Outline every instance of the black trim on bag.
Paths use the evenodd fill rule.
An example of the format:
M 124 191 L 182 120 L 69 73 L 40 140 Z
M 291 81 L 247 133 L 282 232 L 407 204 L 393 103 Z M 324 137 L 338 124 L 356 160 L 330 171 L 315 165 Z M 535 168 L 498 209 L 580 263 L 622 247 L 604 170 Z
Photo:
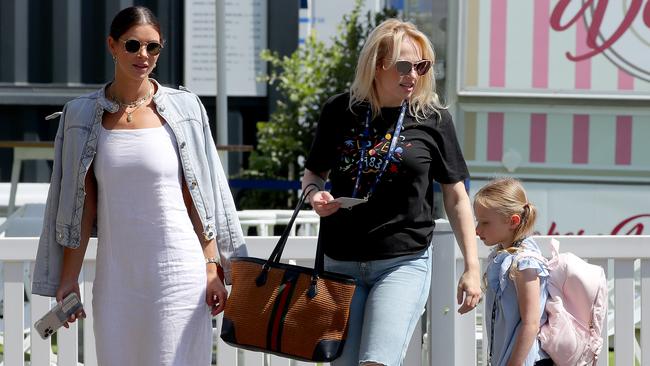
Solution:
M 340 340 L 332 339 L 333 340 L 324 339 L 319 342 L 315 348 L 311 359 L 320 360 L 333 360 L 339 357 L 343 350 L 345 343 L 346 338 Z
M 300 361 L 305 361 L 310 363 L 319 362 L 329 362 L 334 360 L 339 357 L 341 352 L 334 357 L 326 359 L 308 358 L 302 357 L 287 353 L 273 351 L 261 348 L 256 346 L 239 343 L 234 343 L 224 340 L 224 342 L 233 347 L 256 352 L 261 352 L 295 360 Z M 315 356 L 318 357 L 318 355 Z
M 338 273 L 334 272 L 326 272 L 328 271 L 319 273 L 319 278 L 323 279 L 327 279 L 346 284 L 356 284 L 356 281 L 353 277 Z M 288 270 L 292 271 L 306 274 L 312 276 L 314 272 L 313 268 L 306 267 L 282 263 L 271 263 L 270 266 L 271 267 L 283 270 Z M 236 261 L 249 262 L 261 265 L 262 266 L 268 262 L 263 259 L 252 257 L 232 257 L 230 261 Z
M 220 335 L 223 341 L 224 340 L 226 343 L 231 344 L 237 344 L 237 342 L 234 323 L 229 319 L 225 317 L 224 317 L 222 321 L 221 333 Z

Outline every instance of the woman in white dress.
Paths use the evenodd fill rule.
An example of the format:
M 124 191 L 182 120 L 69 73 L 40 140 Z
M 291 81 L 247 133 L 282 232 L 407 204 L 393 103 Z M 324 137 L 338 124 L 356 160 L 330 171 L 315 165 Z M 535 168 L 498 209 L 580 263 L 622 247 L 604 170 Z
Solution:
M 118 13 L 111 24 L 108 46 L 115 64 L 114 80 L 89 98 L 97 98 L 97 126 L 87 125 L 91 137 L 85 141 L 85 149 L 95 143 L 96 151 L 85 176 L 85 197 L 81 219 L 79 249 L 64 248 L 60 283 L 56 294 L 57 302 L 73 291 L 79 293 L 78 279 L 89 237 L 96 222 L 98 242 L 96 276 L 93 289 L 93 309 L 97 356 L 100 365 L 209 365 L 211 361 L 212 339 L 211 316 L 223 311 L 228 294 L 218 273 L 219 264 L 215 235 L 199 214 L 203 209 L 205 221 L 213 217 L 215 212 L 207 213 L 202 200 L 197 211 L 197 196 L 206 194 L 192 161 L 203 146 L 193 150 L 191 137 L 186 135 L 183 123 L 208 123 L 201 120 L 205 112 L 197 97 L 189 92 L 165 88 L 149 77 L 164 45 L 159 23 L 150 10 L 144 7 L 129 7 Z M 72 105 L 67 105 L 66 125 L 70 119 Z M 86 315 L 81 311 L 68 321 Z M 69 124 L 65 131 L 73 131 Z

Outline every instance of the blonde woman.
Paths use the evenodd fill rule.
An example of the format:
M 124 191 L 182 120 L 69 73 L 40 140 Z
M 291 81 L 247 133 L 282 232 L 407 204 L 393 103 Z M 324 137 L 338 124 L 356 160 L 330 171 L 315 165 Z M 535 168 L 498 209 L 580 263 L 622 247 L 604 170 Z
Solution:
M 362 50 L 350 92 L 333 96 L 323 105 L 317 131 L 304 173 L 303 188 L 318 187 L 308 198 L 316 213 L 322 217 L 319 239 L 324 245 L 326 270 L 348 274 L 357 279 L 357 288 L 353 300 L 349 331 L 342 356 L 333 365 L 398 365 L 402 362 L 410 339 L 428 297 L 432 266 L 433 206 L 434 180 L 441 184 L 445 209 L 465 259 L 465 269 L 458 285 L 459 312 L 464 313 L 474 309 L 480 298 L 480 275 L 470 202 L 464 184 L 468 171 L 455 134 L 451 117 L 441 104 L 435 91 L 435 80 L 431 67 L 434 61 L 433 49 L 428 38 L 411 23 L 390 19 L 377 26 L 370 35 Z M 362 198 L 367 200 L 346 210 L 333 199 L 340 197 Z M 331 182 L 331 192 L 323 190 L 327 179 Z

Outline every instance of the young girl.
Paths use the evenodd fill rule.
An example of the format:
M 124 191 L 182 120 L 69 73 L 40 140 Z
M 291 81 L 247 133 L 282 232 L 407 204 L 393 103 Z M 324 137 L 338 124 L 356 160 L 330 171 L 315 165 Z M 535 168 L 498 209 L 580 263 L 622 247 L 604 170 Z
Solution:
M 484 276 L 486 288 L 486 312 L 484 317 L 488 336 L 488 364 L 494 366 L 528 366 L 553 365 L 551 359 L 541 348 L 537 337 L 540 327 L 546 320 L 544 309 L 548 294 L 546 288 L 546 280 L 549 274 L 546 264 L 530 256 L 526 256 L 526 252 L 541 253 L 535 241 L 530 237 L 536 218 L 536 209 L 528 200 L 524 189 L 518 179 L 504 178 L 491 181 L 477 192 L 474 199 L 474 209 L 477 222 L 476 233 L 487 246 L 495 246 L 488 259 L 488 266 Z

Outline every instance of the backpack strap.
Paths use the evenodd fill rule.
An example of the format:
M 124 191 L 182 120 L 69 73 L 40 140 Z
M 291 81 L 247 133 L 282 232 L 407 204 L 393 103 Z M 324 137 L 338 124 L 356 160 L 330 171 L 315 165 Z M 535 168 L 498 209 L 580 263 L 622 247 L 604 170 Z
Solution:
M 493 349 L 494 333 L 494 328 L 496 317 L 497 296 L 496 292 L 495 295 L 492 306 L 491 318 L 490 335 L 489 352 L 487 365 L 492 366 Z
M 547 259 L 541 255 L 535 252 L 529 251 L 522 251 L 515 256 L 514 261 L 518 261 L 523 258 L 530 257 L 538 260 L 543 263 L 547 263 L 549 259 Z
M 544 263 L 548 264 L 549 260 L 540 254 L 536 252 L 530 251 L 522 251 L 517 253 L 514 259 L 515 261 L 519 261 L 522 258 L 527 257 L 531 257 L 536 259 Z M 557 258 L 559 255 L 559 246 L 560 244 L 558 240 L 554 238 L 552 238 L 550 243 L 551 249 L 552 258 Z
M 513 264 L 511 265 L 515 266 L 521 259 L 528 257 L 536 259 L 542 263 L 547 265 L 549 261 L 549 260 L 540 254 L 536 252 L 530 251 L 531 250 L 527 251 L 524 250 L 516 254 L 514 258 L 513 259 Z
M 550 243 L 551 245 L 552 254 L 553 258 L 558 257 L 559 255 L 559 246 L 560 244 L 558 240 L 554 238 L 552 238 Z

